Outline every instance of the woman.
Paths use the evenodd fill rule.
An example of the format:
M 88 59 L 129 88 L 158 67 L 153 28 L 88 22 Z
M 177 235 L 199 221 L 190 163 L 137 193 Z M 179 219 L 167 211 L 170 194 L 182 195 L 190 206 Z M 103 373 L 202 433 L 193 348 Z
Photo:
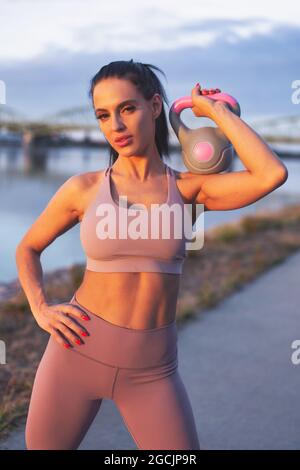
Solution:
M 162 85 L 149 64 L 136 63 L 131 60 L 113 62 L 101 68 L 91 81 L 90 94 L 99 126 L 110 147 L 110 166 L 104 170 L 72 176 L 62 185 L 19 244 L 16 254 L 19 277 L 38 325 L 51 335 L 35 376 L 26 425 L 26 449 L 77 449 L 96 415 L 104 398 L 114 400 L 136 444 L 139 449 L 200 449 L 193 413 L 187 392 L 178 371 L 177 350 L 176 305 L 182 268 L 186 256 L 185 237 L 175 238 L 173 223 L 170 238 L 154 238 L 120 237 L 103 237 L 106 228 L 100 223 L 101 207 L 111 208 L 108 225 L 112 225 L 113 215 L 132 215 L 132 204 L 143 204 L 145 208 L 133 213 L 147 215 L 154 204 L 169 206 L 176 203 L 182 208 L 187 204 L 204 204 L 206 210 L 227 210 L 242 207 L 261 198 L 282 184 L 287 178 L 286 168 L 258 135 L 223 103 L 202 96 L 199 84 L 192 91 L 193 111 L 196 116 L 207 116 L 214 120 L 232 142 L 247 170 L 227 174 L 203 175 L 175 171 L 163 162 L 163 155 L 168 156 L 168 127 L 162 100 L 167 101 Z M 81 221 L 80 236 L 88 260 L 82 282 L 69 303 L 49 304 L 44 293 L 40 254 L 58 236 Z M 125 227 L 124 219 L 117 219 L 118 230 Z M 127 205 L 121 202 L 121 195 L 127 196 Z

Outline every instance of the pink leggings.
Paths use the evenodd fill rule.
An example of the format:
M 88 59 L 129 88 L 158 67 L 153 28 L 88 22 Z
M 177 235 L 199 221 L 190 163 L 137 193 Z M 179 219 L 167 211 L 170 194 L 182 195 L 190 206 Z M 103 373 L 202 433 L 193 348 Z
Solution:
M 116 325 L 94 314 L 78 303 L 75 293 L 70 302 L 88 313 L 91 320 L 78 322 L 86 327 L 91 336 L 83 337 L 84 345 L 72 345 L 70 349 L 63 348 L 51 335 L 38 367 L 34 381 L 26 423 L 25 438 L 27 450 L 76 450 L 86 434 L 98 411 L 104 398 L 113 400 L 118 408 L 127 428 L 139 449 L 156 450 L 186 449 L 199 450 L 200 446 L 192 409 L 187 392 L 178 371 L 177 340 L 177 329 L 176 320 L 170 324 L 152 329 L 132 329 Z

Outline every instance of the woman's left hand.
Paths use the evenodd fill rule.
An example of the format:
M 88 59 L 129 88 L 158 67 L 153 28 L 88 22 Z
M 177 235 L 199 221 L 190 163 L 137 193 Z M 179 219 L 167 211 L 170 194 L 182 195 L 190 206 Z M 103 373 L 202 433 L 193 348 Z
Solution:
M 214 107 L 216 102 L 215 100 L 209 98 L 209 95 L 212 94 L 218 93 L 222 90 L 218 89 L 213 89 L 207 90 L 205 89 L 201 90 L 201 86 L 196 86 L 192 90 L 191 94 L 193 105 L 191 109 L 196 117 L 207 117 L 212 119 Z

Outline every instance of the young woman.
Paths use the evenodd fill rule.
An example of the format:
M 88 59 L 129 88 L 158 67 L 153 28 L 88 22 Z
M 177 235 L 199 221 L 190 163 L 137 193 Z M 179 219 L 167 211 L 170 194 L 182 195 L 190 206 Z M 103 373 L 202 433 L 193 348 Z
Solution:
M 150 217 L 152 207 L 191 204 L 203 203 L 206 210 L 229 210 L 247 205 L 261 198 L 283 184 L 287 177 L 286 168 L 260 137 L 241 119 L 231 112 L 228 106 L 201 94 L 200 85 L 192 89 L 193 111 L 196 116 L 210 116 L 231 141 L 247 169 L 239 172 L 204 175 L 176 171 L 163 162 L 163 155 L 168 156 L 168 126 L 162 100 L 167 101 L 163 87 L 151 68 L 161 70 L 149 64 L 136 63 L 131 60 L 113 62 L 101 68 L 91 81 L 90 94 L 99 126 L 110 147 L 110 165 L 104 170 L 71 176 L 59 189 L 17 247 L 16 258 L 20 281 L 38 325 L 51 334 L 35 376 L 26 425 L 26 449 L 77 449 L 100 408 L 103 398 L 114 400 L 136 444 L 139 449 L 201 449 L 189 397 L 178 371 L 177 347 L 176 304 L 183 264 L 186 256 L 185 237 L 175 238 L 172 222 L 169 237 L 163 237 L 160 230 L 157 237 L 120 236 L 120 229 L 124 229 L 126 219 L 118 219 L 124 214 L 129 218 L 137 214 Z M 52 305 L 46 298 L 42 281 L 41 253 L 53 240 L 80 222 L 81 242 L 87 258 L 86 268 L 82 282 L 69 302 Z M 112 234 L 117 224 L 118 236 L 103 237 L 106 228 L 101 222 L 102 207 L 110 210 L 108 222 Z M 139 211 L 132 213 L 132 204 L 138 205 Z M 127 204 L 121 203 L 121 196 L 127 196 Z

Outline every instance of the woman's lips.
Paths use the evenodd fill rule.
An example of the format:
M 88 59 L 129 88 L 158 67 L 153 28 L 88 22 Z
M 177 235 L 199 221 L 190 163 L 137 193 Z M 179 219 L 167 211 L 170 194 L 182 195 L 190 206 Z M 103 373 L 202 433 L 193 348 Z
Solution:
M 116 144 L 119 146 L 123 146 L 121 147 L 128 145 L 131 140 L 132 140 L 132 136 L 131 136 L 127 138 L 125 138 L 123 139 L 116 142 Z

